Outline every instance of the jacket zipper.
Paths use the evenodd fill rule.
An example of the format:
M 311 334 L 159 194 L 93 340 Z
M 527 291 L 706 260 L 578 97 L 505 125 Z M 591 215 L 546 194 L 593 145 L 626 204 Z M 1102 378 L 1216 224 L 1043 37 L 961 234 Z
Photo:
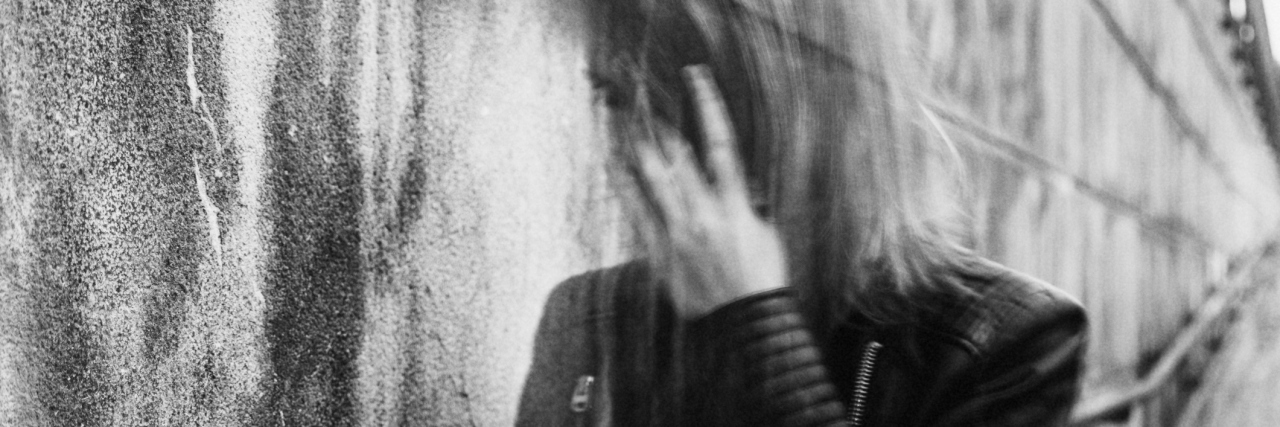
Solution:
M 861 427 L 866 407 L 866 402 L 877 355 L 883 345 L 876 341 L 870 341 L 862 352 L 855 382 L 846 414 L 846 420 L 851 427 Z
M 595 377 L 590 375 L 582 375 L 577 379 L 570 401 L 570 407 L 571 411 L 577 414 L 577 425 L 582 426 L 587 425 L 588 412 L 591 408 L 591 401 L 592 387 L 595 381 Z

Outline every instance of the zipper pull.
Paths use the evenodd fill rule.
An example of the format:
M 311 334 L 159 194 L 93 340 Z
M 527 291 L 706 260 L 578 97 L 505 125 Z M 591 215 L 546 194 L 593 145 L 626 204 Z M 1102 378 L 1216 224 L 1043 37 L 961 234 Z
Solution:
M 583 375 L 578 378 L 570 403 L 570 409 L 576 413 L 581 413 L 590 409 L 590 403 L 591 389 L 594 383 L 594 377 L 590 375 Z

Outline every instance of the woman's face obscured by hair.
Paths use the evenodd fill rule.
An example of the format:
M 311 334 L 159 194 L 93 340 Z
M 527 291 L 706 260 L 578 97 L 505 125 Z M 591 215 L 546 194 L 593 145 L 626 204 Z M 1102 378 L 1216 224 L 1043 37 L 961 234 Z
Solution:
M 833 320 L 854 307 L 866 315 L 886 321 L 902 317 L 899 297 L 931 285 L 920 278 L 955 255 L 942 232 L 947 218 L 939 215 L 934 190 L 930 186 L 932 138 L 917 128 L 919 109 L 908 97 L 920 88 L 906 48 L 908 40 L 905 6 L 895 0 L 824 1 L 820 0 L 593 0 L 590 74 L 611 109 L 609 120 L 617 132 L 613 149 L 625 161 L 631 146 L 658 130 L 680 134 L 702 155 L 699 124 L 680 73 L 686 65 L 707 64 L 725 100 L 737 135 L 737 147 L 753 196 L 769 207 L 787 247 L 794 282 L 810 288 L 809 311 Z
M 728 106 L 748 181 L 754 190 L 767 188 L 752 155 L 759 122 L 754 124 L 752 86 L 736 43 L 729 43 L 727 30 L 708 35 L 707 25 L 698 25 L 683 3 L 663 0 L 637 0 L 633 1 L 607 1 L 597 4 L 588 75 L 597 91 L 597 101 L 609 107 L 608 121 L 618 147 L 625 157 L 629 145 L 659 128 L 661 132 L 675 131 L 692 146 L 700 163 L 704 161 L 704 147 L 692 95 L 680 76 L 685 66 L 703 64 L 709 66 Z M 753 199 L 764 200 L 764 191 L 753 191 Z M 719 39 L 719 45 L 713 47 L 711 39 Z

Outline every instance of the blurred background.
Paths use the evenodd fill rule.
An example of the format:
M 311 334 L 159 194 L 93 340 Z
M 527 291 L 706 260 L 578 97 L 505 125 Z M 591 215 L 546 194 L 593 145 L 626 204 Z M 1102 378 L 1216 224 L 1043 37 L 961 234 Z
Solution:
M 153 0 L 67 2 L 0 0 L 0 425 L 506 425 L 512 422 L 543 300 L 553 285 L 574 273 L 627 260 L 631 243 L 605 172 L 607 154 L 585 69 L 585 18 L 578 0 L 309 1 L 203 0 L 175 3 Z M 1262 426 L 1280 423 L 1280 300 L 1275 296 L 1277 227 L 1280 223 L 1280 84 L 1266 16 L 1280 0 L 912 0 L 906 9 L 936 96 L 924 105 L 961 160 L 967 243 L 986 256 L 1054 283 L 1082 300 L 1093 318 L 1085 390 L 1074 416 L 1083 425 L 1183 426 Z

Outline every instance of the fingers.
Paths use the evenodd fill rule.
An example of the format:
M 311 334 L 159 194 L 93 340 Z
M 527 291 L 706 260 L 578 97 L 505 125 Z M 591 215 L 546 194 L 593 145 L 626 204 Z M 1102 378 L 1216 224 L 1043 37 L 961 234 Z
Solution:
M 715 84 L 709 68 L 703 64 L 684 67 L 683 72 L 686 82 L 693 94 L 707 148 L 707 160 L 712 173 L 716 179 L 716 187 L 723 196 L 734 199 L 741 199 L 733 201 L 747 203 L 749 197 L 737 153 L 734 132 L 725 102 Z
M 647 186 L 654 210 L 673 238 L 686 238 L 697 234 L 708 225 L 706 219 L 722 209 L 715 193 L 706 182 L 699 170 L 691 150 L 672 129 L 667 132 L 658 131 L 655 135 L 656 142 L 643 142 L 636 145 L 636 153 L 640 171 Z M 660 152 L 659 143 L 663 148 Z
M 651 207 L 661 223 L 669 228 L 674 224 L 678 224 L 684 219 L 682 203 L 678 194 L 676 181 L 665 159 L 652 144 L 641 143 L 636 146 L 636 156 L 644 185 L 650 198 Z

